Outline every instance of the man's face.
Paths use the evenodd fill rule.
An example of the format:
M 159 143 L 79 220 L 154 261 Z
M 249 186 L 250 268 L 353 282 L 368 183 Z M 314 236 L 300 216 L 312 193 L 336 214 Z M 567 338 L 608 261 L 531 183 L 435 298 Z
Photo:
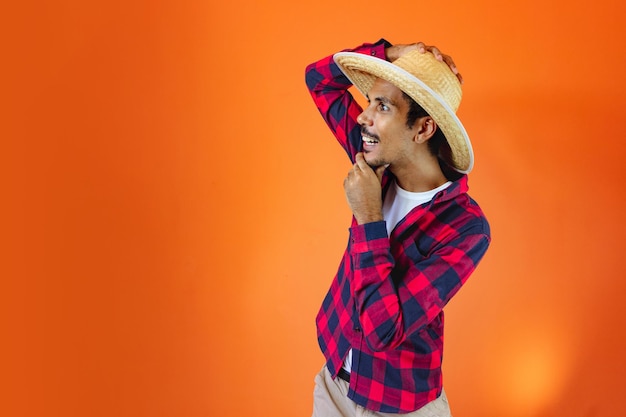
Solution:
M 368 93 L 368 105 L 358 117 L 357 120 L 362 129 L 363 149 L 366 162 L 373 167 L 385 165 L 395 166 L 410 162 L 410 146 L 415 135 L 414 128 L 409 128 L 406 123 L 409 105 L 401 90 L 392 84 L 382 79 L 377 79 Z

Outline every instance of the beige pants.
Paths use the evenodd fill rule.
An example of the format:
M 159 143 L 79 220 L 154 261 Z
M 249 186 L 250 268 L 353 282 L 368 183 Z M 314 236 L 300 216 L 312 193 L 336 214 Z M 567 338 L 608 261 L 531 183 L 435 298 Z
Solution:
M 385 417 L 398 416 L 421 417 L 451 417 L 450 408 L 444 391 L 440 397 L 421 408 L 413 412 L 406 414 L 394 414 L 377 412 L 369 410 L 355 403 L 347 396 L 349 383 L 337 377 L 334 381 L 325 365 L 315 379 L 313 411 L 313 417 Z

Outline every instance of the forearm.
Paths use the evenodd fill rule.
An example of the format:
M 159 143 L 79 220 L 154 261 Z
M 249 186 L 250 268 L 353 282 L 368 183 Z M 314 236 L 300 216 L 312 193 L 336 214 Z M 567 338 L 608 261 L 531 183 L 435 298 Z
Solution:
M 336 89 L 345 90 L 352 85 L 348 79 L 339 69 L 333 58 L 334 53 L 306 66 L 305 77 L 307 87 L 313 96 L 314 100 L 317 95 Z M 355 52 L 378 57 L 382 59 L 386 59 L 386 51 L 394 49 L 390 43 L 384 39 L 381 39 L 375 43 L 366 43 L 351 49 L 345 49 L 341 52 Z
M 350 283 L 362 332 L 369 347 L 375 351 L 382 351 L 396 347 L 399 341 L 403 340 L 403 331 L 401 309 L 391 278 L 391 274 L 395 266 L 395 260 L 392 255 L 385 222 L 380 221 L 366 224 L 353 226 L 350 230 L 350 246 L 349 250 L 352 261 L 353 269 Z

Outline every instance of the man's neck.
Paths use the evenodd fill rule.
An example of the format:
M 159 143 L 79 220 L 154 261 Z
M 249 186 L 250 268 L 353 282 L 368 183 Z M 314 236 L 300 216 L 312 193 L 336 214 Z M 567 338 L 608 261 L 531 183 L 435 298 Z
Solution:
M 410 192 L 425 192 L 436 188 L 444 184 L 448 180 L 442 171 L 436 158 L 433 158 L 426 163 L 413 165 L 408 167 L 398 169 L 394 167 L 390 167 L 392 172 L 396 177 L 397 184 L 403 189 Z

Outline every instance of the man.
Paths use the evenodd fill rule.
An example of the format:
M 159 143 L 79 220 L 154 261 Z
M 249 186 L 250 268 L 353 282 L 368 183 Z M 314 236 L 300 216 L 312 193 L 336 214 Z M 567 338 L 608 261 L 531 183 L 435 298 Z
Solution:
M 313 416 L 347 416 L 401 414 L 416 416 L 449 416 L 450 412 L 442 385 L 443 307 L 467 280 L 488 248 L 490 237 L 489 225 L 478 205 L 468 195 L 467 174 L 473 167 L 473 153 L 467 133 L 455 113 L 461 98 L 460 77 L 451 58 L 421 43 L 393 46 L 383 39 L 374 44 L 367 44 L 329 56 L 308 66 L 306 70 L 306 84 L 321 114 L 354 164 L 344 181 L 345 194 L 353 215 L 348 245 L 317 317 L 318 341 L 327 363 L 316 377 Z M 368 105 L 363 110 L 347 90 L 353 84 L 366 96 Z

